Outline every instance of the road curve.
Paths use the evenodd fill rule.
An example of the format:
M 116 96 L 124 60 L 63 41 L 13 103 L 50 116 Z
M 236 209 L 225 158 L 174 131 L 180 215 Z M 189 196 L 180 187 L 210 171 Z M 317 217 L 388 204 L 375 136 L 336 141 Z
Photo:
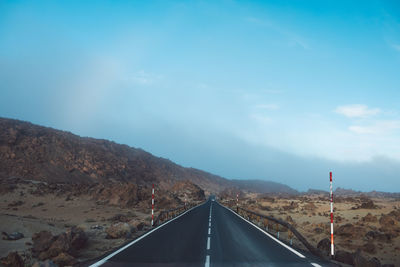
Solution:
M 328 266 L 330 263 L 322 263 L 307 253 L 300 253 L 271 237 L 217 202 L 210 200 L 191 210 L 140 238 L 91 266 L 112 266 L 187 266 L 266 266 Z

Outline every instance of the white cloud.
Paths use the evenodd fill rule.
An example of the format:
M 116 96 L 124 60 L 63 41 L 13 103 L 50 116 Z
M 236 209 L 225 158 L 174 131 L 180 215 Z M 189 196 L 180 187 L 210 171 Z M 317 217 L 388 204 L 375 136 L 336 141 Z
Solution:
M 363 105 L 356 104 L 352 105 L 338 106 L 335 110 L 336 113 L 343 115 L 350 118 L 364 118 L 378 114 L 382 111 L 378 108 L 370 108 L 369 109 L 367 105 Z
M 354 125 L 349 127 L 349 130 L 354 133 L 359 134 L 367 134 L 382 135 L 389 134 L 395 130 L 400 128 L 400 121 L 399 121 L 393 120 L 395 121 L 380 121 L 376 122 L 373 124 L 368 126 L 364 126 Z

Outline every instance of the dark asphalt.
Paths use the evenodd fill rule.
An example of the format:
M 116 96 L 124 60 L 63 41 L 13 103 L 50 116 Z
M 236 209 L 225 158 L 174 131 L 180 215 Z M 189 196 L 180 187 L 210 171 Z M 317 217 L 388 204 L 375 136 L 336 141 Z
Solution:
M 209 266 L 311 266 L 311 262 L 318 263 L 322 266 L 327 265 L 309 258 L 309 254 L 300 253 L 307 257 L 302 258 L 278 243 L 250 224 L 216 202 L 209 200 L 202 205 L 191 210 L 182 216 L 158 229 L 107 260 L 102 266 L 207 266 L 206 260 L 208 254 Z M 209 235 L 209 224 L 210 206 L 212 206 L 211 225 L 211 234 Z M 210 236 L 210 246 L 207 250 L 207 241 Z

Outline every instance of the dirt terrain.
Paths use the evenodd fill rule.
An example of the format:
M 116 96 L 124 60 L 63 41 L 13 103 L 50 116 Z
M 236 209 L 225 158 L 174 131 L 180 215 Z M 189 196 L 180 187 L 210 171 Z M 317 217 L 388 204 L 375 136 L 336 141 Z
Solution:
M 82 264 L 103 254 L 142 234 L 150 229 L 151 219 L 151 192 L 150 189 L 147 200 L 135 202 L 121 198 L 121 190 L 118 186 L 107 192 L 103 189 L 102 194 L 96 195 L 75 193 L 66 191 L 57 191 L 56 187 L 32 181 L 19 181 L 7 189 L 6 184 L 0 184 L 0 188 L 3 192 L 0 196 L 0 229 L 2 236 L 0 243 L 0 257 L 4 266 L 15 266 L 16 260 L 11 257 L 5 258 L 11 253 L 17 251 L 25 266 L 30 266 L 39 261 L 43 262 L 49 259 L 61 266 Z M 155 216 L 157 216 L 161 210 L 179 206 L 184 203 L 186 197 L 188 203 L 195 203 L 205 200 L 204 192 L 188 181 L 175 184 L 168 194 L 156 191 Z M 72 248 L 74 244 L 62 243 L 62 248 L 57 250 L 34 250 L 44 242 L 57 240 L 75 229 L 83 230 L 79 247 L 76 251 L 63 247 Z M 6 240 L 13 239 L 15 233 L 23 234 L 15 240 Z M 47 237 L 49 231 L 53 237 Z
M 334 209 L 334 231 L 336 252 L 342 262 L 353 260 L 345 251 L 353 254 L 357 251 L 367 259 L 377 258 L 382 264 L 393 264 L 400 267 L 400 199 L 392 198 L 371 198 L 361 195 L 348 197 L 343 196 L 335 198 Z M 330 209 L 329 198 L 323 194 L 319 194 L 295 196 L 271 196 L 256 194 L 240 194 L 239 206 L 252 210 L 258 213 L 275 217 L 290 222 L 314 246 L 323 250 L 330 249 Z

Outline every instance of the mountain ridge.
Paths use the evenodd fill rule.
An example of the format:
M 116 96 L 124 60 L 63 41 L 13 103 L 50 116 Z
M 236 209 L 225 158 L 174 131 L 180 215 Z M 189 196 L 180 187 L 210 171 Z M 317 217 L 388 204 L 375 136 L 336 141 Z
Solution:
M 15 177 L 53 183 L 103 183 L 112 181 L 123 182 L 131 182 L 140 186 L 155 183 L 162 189 L 169 189 L 175 182 L 188 180 L 199 186 L 210 193 L 215 194 L 229 188 L 236 190 L 245 190 L 265 193 L 268 186 L 274 185 L 276 190 L 269 191 L 279 192 L 276 188 L 285 188 L 284 192 L 298 192 L 290 187 L 279 183 L 260 180 L 231 180 L 191 167 L 183 167 L 168 159 L 156 156 L 140 148 L 136 148 L 104 139 L 97 139 L 89 137 L 82 137 L 67 131 L 60 130 L 49 127 L 41 126 L 28 122 L 14 119 L 0 118 L 0 179 Z

